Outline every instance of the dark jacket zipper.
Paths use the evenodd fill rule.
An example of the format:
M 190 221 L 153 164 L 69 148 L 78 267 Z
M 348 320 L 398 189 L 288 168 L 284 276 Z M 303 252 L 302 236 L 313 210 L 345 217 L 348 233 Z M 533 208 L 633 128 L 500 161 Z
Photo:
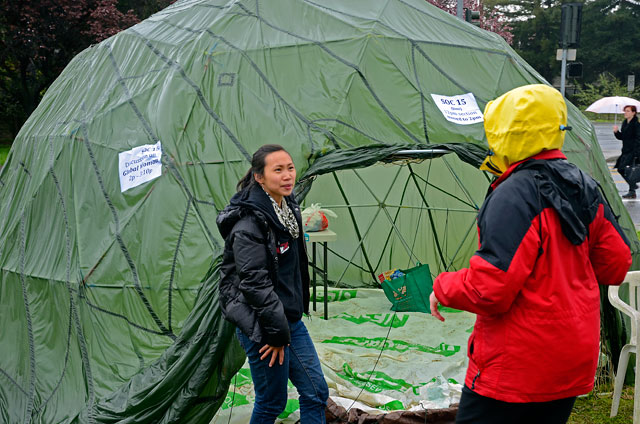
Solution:
M 471 390 L 473 390 L 475 388 L 475 384 L 476 380 L 480 375 L 480 371 L 478 368 L 478 371 L 472 382 Z

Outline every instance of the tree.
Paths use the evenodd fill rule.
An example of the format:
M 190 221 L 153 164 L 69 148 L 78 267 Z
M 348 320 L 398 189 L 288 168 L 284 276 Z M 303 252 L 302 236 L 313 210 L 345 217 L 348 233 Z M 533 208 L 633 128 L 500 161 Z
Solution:
M 640 51 L 637 47 L 637 35 L 640 30 L 640 4 L 627 1 L 597 0 L 584 4 L 581 41 L 579 52 L 579 60 L 583 62 L 583 75 L 586 82 L 596 81 L 601 73 L 608 72 L 624 82 L 627 75 L 640 73 Z
M 486 30 L 496 33 L 501 36 L 511 45 L 512 40 L 511 27 L 502 11 L 491 8 L 488 11 L 484 6 L 482 0 L 463 0 L 463 7 L 471 10 L 480 12 L 480 27 Z M 426 0 L 430 3 L 454 15 L 457 13 L 457 0 Z
M 129 10 L 133 10 L 136 16 L 137 16 L 142 20 L 175 2 L 177 0 L 118 0 L 117 8 L 123 13 Z
M 574 95 L 574 99 L 577 105 L 582 108 L 585 108 L 600 98 L 608 96 L 626 96 L 629 94 L 624 86 L 612 75 L 608 73 L 604 73 L 600 75 L 595 83 L 586 83 L 582 88 L 580 92 Z
M 513 39 L 512 44 L 517 53 L 539 72 L 546 80 L 551 81 L 555 75 L 559 74 L 560 64 L 555 58 L 558 46 L 561 11 L 560 2 L 553 0 L 486 0 L 487 6 L 493 8 L 501 13 L 512 28 Z
M 640 49 L 635 48 L 637 34 L 640 29 L 640 4 L 631 1 L 615 0 L 590 0 L 583 5 L 580 43 L 577 53 L 577 60 L 583 63 L 583 83 L 595 83 L 603 72 L 610 73 L 622 81 L 626 80 L 626 75 L 640 73 Z M 556 51 L 559 47 L 561 12 L 561 2 L 554 0 L 485 0 L 487 7 L 492 7 L 500 12 L 513 28 L 513 48 L 544 77 L 549 81 L 560 74 L 560 62 L 556 60 Z
M 147 16 L 135 14 L 139 12 L 152 13 L 172 2 L 168 0 L 146 0 L 139 2 L 127 1 L 127 6 L 137 4 L 136 8 L 125 9 L 115 0 L 60 0 L 16 1 L 0 0 L 0 108 L 3 112 L 2 120 L 12 137 L 16 135 L 18 130 L 37 105 L 45 91 L 72 58 L 91 44 L 98 42 L 136 23 Z

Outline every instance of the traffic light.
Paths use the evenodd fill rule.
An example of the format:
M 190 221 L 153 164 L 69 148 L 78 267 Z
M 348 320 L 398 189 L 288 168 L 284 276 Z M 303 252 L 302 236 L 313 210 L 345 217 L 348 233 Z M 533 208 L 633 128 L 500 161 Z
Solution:
M 582 3 L 564 3 L 561 7 L 561 23 L 559 47 L 563 49 L 572 48 L 577 48 L 579 44 L 580 38 L 581 25 Z
M 480 26 L 480 12 L 478 11 L 474 11 L 467 8 L 465 8 L 464 11 L 465 21 L 466 21 L 476 26 Z
M 567 73 L 568 77 L 579 78 L 583 77 L 583 64 L 580 62 L 571 62 L 567 64 Z

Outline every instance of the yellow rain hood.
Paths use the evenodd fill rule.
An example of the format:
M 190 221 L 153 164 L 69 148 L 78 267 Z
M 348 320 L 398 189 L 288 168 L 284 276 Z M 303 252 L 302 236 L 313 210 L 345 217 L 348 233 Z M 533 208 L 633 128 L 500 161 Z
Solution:
M 565 132 L 561 129 L 567 125 L 567 108 L 563 97 L 558 90 L 544 84 L 535 84 L 516 88 L 504 94 L 486 105 L 484 113 L 484 125 L 490 152 L 480 168 L 499 175 L 506 171 L 510 165 L 546 150 L 561 149 L 564 141 Z

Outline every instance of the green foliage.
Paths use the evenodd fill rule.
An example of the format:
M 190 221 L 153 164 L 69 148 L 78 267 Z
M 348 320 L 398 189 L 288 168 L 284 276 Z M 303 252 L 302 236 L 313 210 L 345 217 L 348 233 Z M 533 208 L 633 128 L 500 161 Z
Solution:
M 101 0 L 44 0 L 18 3 L 8 0 L 0 0 L 0 108 L 2 112 L 0 128 L 15 136 L 26 119 L 37 106 L 45 91 L 75 55 L 93 43 L 98 42 L 132 25 L 151 14 L 167 6 L 172 0 L 142 0 L 138 2 L 133 1 Z
M 596 0 L 584 4 L 581 41 L 578 51 L 578 60 L 583 62 L 583 76 L 585 81 L 590 82 L 595 81 L 602 72 L 609 72 L 622 81 L 626 81 L 626 76 L 630 74 L 640 74 L 640 51 L 637 47 L 637 35 L 640 30 L 640 5 L 636 3 L 605 0 Z
M 6 160 L 7 157 L 10 149 L 10 146 L 2 145 L 0 145 L 0 167 L 3 165 Z
M 512 28 L 513 38 L 512 46 L 518 53 L 546 79 L 551 81 L 554 75 L 560 74 L 560 65 L 555 56 L 558 43 L 561 10 L 559 1 L 531 0 L 486 0 L 487 7 L 493 7 L 501 12 L 507 19 Z
M 637 47 L 637 35 L 640 31 L 640 3 L 614 0 L 592 0 L 583 3 L 581 33 L 576 61 L 583 63 L 583 83 L 597 83 L 600 74 L 609 73 L 621 81 L 626 81 L 626 76 L 630 74 L 640 75 L 640 51 Z M 560 75 L 561 62 L 556 60 L 556 52 L 560 36 L 561 2 L 554 0 L 485 0 L 485 6 L 497 8 L 505 17 L 512 28 L 514 49 L 547 80 L 551 81 Z M 630 95 L 626 92 L 622 95 Z
M 628 93 L 626 85 L 622 84 L 620 80 L 610 73 L 602 73 L 594 83 L 587 83 L 583 85 L 580 91 L 573 96 L 574 103 L 583 110 L 598 99 L 609 96 L 617 96 L 636 97 L 640 94 L 640 90 L 636 89 L 633 93 Z

